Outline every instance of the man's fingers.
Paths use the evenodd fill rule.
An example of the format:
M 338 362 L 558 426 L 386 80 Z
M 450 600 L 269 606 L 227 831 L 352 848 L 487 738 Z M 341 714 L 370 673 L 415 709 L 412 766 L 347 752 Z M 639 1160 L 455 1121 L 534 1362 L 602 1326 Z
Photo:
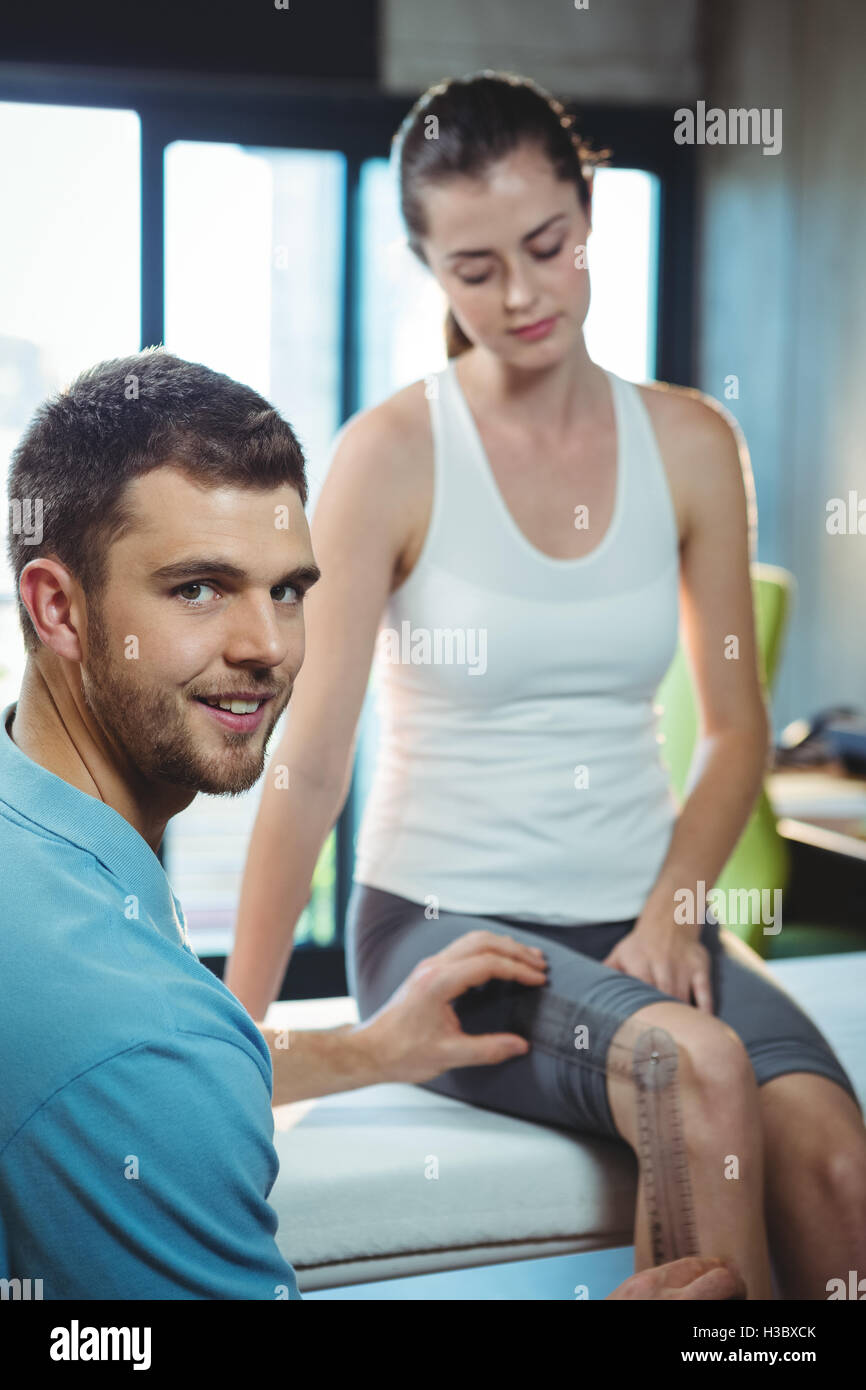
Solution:
M 664 1266 L 665 1276 L 665 1286 L 670 1287 L 684 1287 L 705 1274 L 712 1271 L 723 1267 L 721 1257 L 701 1256 L 684 1256 Z
M 668 1290 L 678 1290 L 671 1297 L 684 1300 L 722 1300 L 746 1298 L 747 1292 L 745 1282 L 733 1261 L 724 1261 L 719 1257 L 697 1256 L 687 1256 L 672 1262 L 664 1268 L 664 1287 Z
M 449 1041 L 447 1069 L 468 1066 L 493 1065 L 527 1053 L 530 1049 L 530 1044 L 525 1038 L 515 1034 L 490 1034 L 476 1035 L 462 1034 Z
M 710 1301 L 737 1300 L 746 1298 L 747 1290 L 743 1277 L 726 1266 L 722 1265 L 708 1271 L 681 1290 L 679 1296 L 681 1300 Z
M 534 964 L 543 963 L 544 955 L 540 948 L 529 946 L 508 935 L 485 930 L 474 930 L 460 936 L 437 953 L 439 959 L 447 960 L 460 959 L 475 955 L 481 951 L 488 952 L 492 951 Z
M 443 1002 L 449 1002 L 469 989 L 483 984 L 492 979 L 502 979 L 528 985 L 539 985 L 546 982 L 546 969 L 541 965 L 532 965 L 518 959 L 492 951 L 483 951 L 448 963 L 428 962 L 426 974 L 432 977 L 432 994 Z

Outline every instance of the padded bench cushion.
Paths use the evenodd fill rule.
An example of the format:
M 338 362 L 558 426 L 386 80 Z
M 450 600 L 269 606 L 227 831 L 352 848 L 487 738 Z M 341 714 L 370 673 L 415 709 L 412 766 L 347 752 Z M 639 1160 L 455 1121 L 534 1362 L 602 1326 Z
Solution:
M 269 1198 L 279 1217 L 278 1245 L 297 1271 L 301 1290 L 540 1256 L 631 1244 L 637 1168 L 631 1149 L 619 1141 L 579 1135 L 483 1110 L 411 1085 L 389 1083 L 278 1108 L 274 1113 L 280 1173 Z M 853 1080 L 862 1105 L 866 1105 L 866 952 L 772 961 L 768 967 L 821 1028 Z M 272 1005 L 266 1022 L 289 1027 L 329 1027 L 356 1020 L 354 1001 L 347 999 Z

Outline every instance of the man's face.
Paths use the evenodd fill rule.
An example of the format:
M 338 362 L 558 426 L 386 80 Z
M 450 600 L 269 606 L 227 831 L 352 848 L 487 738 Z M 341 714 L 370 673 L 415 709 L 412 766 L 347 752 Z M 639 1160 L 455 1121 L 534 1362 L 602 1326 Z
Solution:
M 107 580 L 99 603 L 88 598 L 88 629 L 81 675 L 84 701 L 124 763 L 143 778 L 214 794 L 238 794 L 251 788 L 262 774 L 268 741 L 289 700 L 304 654 L 303 592 L 314 576 L 294 573 L 315 567 L 309 533 L 299 494 L 289 484 L 265 491 L 233 486 L 202 488 L 173 466 L 163 466 L 132 482 L 125 495 L 138 517 L 134 531 L 109 547 Z M 255 715 L 225 716 L 201 703 L 199 697 L 229 696 L 237 692 L 267 700 Z M 231 577 L 219 571 L 218 560 L 235 566 L 243 575 Z M 180 567 L 169 577 L 157 573 L 168 565 Z

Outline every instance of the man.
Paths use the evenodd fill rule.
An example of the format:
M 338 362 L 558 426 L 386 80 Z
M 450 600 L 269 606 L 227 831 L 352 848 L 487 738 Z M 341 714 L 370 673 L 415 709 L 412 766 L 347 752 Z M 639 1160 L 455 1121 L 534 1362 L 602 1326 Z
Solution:
M 293 1270 L 275 1246 L 276 1215 L 266 1202 L 278 1170 L 270 1105 L 389 1080 L 422 1081 L 455 1066 L 493 1064 L 527 1050 L 527 1040 L 513 1035 L 467 1036 L 450 1005 L 465 990 L 495 978 L 536 986 L 545 980 L 540 956 L 505 935 L 468 936 L 417 968 L 378 1015 L 359 1026 L 296 1036 L 291 1050 L 272 1048 L 235 996 L 200 964 L 188 944 L 183 913 L 157 857 L 167 822 L 201 792 L 234 796 L 252 787 L 263 773 L 268 740 L 287 705 L 304 653 L 303 594 L 319 578 L 303 508 L 307 498 L 303 456 L 292 430 L 258 394 L 226 377 L 152 349 L 84 372 L 66 392 L 40 407 L 13 456 L 8 481 L 13 516 L 38 518 L 38 530 L 13 526 L 8 543 L 28 660 L 19 699 L 4 711 L 0 743 L 0 852 L 5 867 L 0 899 L 0 970 L 5 998 L 0 1033 L 0 1276 L 42 1279 L 45 1298 L 268 1299 L 299 1296 Z M 614 1297 L 729 1297 L 743 1292 L 737 1277 L 715 1261 L 690 1261 L 644 1272 L 620 1287 Z

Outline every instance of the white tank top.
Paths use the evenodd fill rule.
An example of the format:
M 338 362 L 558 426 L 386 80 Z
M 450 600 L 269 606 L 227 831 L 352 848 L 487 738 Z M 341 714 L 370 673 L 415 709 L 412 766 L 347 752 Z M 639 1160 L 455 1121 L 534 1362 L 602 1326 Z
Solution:
M 613 517 L 599 546 L 578 559 L 553 559 L 537 549 L 520 531 L 499 490 L 452 362 L 427 382 L 434 446 L 434 498 L 428 531 L 415 568 L 387 603 L 378 634 L 374 666 L 380 735 L 376 765 L 357 840 L 355 880 L 443 910 L 501 915 L 552 925 L 582 925 L 638 917 L 662 865 L 679 808 L 661 756 L 655 693 L 674 656 L 678 640 L 679 562 L 676 518 L 665 471 L 648 415 L 636 386 L 607 371 L 616 412 L 617 478 Z

